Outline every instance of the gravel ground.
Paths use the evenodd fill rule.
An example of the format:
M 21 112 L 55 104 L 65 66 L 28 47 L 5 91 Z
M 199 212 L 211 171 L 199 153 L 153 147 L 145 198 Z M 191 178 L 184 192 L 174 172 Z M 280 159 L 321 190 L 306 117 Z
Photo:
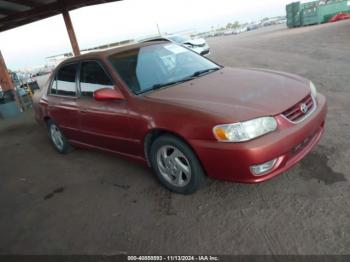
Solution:
M 329 105 L 326 133 L 318 146 L 299 164 L 287 172 L 265 183 L 257 185 L 236 184 L 218 181 L 209 181 L 208 186 L 191 196 L 183 196 L 170 193 L 160 186 L 150 171 L 146 168 L 108 154 L 92 151 L 76 150 L 68 155 L 57 154 L 49 142 L 45 129 L 35 123 L 31 111 L 11 120 L 0 120 L 0 175 L 0 254 L 117 254 L 121 253 L 164 254 L 198 254 L 202 253 L 223 254 L 350 254 L 350 133 L 348 129 L 350 121 L 349 105 L 350 39 L 350 21 L 289 30 L 282 26 L 276 26 L 236 36 L 228 36 L 209 39 L 211 47 L 211 58 L 226 66 L 251 67 L 262 67 L 295 73 L 313 80 L 321 92 L 327 96 Z

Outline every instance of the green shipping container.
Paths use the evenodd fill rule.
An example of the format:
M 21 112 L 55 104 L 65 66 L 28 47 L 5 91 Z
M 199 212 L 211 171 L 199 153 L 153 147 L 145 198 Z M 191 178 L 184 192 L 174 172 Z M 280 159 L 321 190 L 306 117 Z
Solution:
M 307 9 L 303 9 L 301 12 L 301 25 L 304 26 L 316 24 L 318 24 L 319 19 L 318 14 L 318 8 L 315 6 Z
M 301 25 L 301 18 L 300 14 L 296 15 L 294 17 L 294 27 L 300 27 Z
M 318 12 L 317 10 L 319 10 L 315 7 L 311 8 L 305 9 L 302 10 L 302 15 L 303 17 L 307 17 L 311 16 L 309 17 L 317 16 Z
M 301 4 L 300 2 L 294 2 L 286 6 L 287 18 L 287 27 L 297 27 L 307 25 L 319 24 L 328 22 L 333 16 L 339 13 L 350 13 L 350 0 L 329 0 L 327 1 L 324 0 L 320 1 L 314 1 Z
M 301 20 L 302 20 L 301 23 L 301 25 L 305 26 L 310 25 L 318 24 L 319 22 L 319 18 L 316 14 L 315 16 L 303 16 Z
M 287 20 L 287 26 L 290 28 L 300 26 L 300 13 L 301 3 L 299 2 L 294 2 L 286 6 Z
M 328 22 L 330 18 L 339 13 L 350 13 L 350 1 L 346 0 L 339 2 L 333 2 L 329 4 L 325 5 L 320 5 L 318 9 L 319 23 L 323 23 Z
M 310 2 L 304 3 L 301 5 L 301 9 L 308 9 L 316 7 L 319 5 L 319 1 L 314 1 Z
M 290 20 L 287 20 L 287 27 L 290 28 L 294 28 L 295 26 L 294 25 L 294 21 Z
M 295 3 L 288 4 L 286 7 L 287 13 L 289 12 L 294 13 L 300 11 L 301 4 L 299 3 L 301 2 L 293 2 Z

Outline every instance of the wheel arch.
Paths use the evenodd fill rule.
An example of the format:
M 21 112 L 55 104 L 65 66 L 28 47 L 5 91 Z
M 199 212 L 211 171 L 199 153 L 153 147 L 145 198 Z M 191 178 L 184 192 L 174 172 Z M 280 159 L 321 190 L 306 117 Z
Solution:
M 159 137 L 165 135 L 171 135 L 181 140 L 190 148 L 197 158 L 205 174 L 206 174 L 206 172 L 200 158 L 198 157 L 197 153 L 188 141 L 182 136 L 175 132 L 160 128 L 156 128 L 148 131 L 144 138 L 144 152 L 147 163 L 148 166 L 151 167 L 150 154 L 150 150 L 153 142 Z

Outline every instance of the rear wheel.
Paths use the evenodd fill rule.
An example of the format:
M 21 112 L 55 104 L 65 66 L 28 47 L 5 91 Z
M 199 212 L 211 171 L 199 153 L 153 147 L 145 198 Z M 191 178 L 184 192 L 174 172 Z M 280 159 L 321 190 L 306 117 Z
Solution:
M 169 135 L 163 135 L 155 140 L 151 147 L 151 155 L 150 157 L 153 169 L 159 180 L 165 187 L 174 192 L 182 194 L 190 194 L 194 192 L 202 185 L 205 180 L 205 175 L 200 163 L 190 147 L 179 138 Z
M 51 120 L 50 119 L 47 123 L 49 131 L 49 136 L 56 150 L 60 153 L 65 154 L 71 152 L 73 148 L 72 147 L 57 125 Z

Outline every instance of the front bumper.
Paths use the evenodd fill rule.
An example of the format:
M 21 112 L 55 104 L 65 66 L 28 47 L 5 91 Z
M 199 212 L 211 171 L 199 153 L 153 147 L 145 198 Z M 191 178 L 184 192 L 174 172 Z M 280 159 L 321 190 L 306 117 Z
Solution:
M 327 112 L 327 105 L 325 97 L 319 93 L 317 101 L 317 109 L 307 118 L 302 122 L 298 124 L 293 124 L 281 116 L 275 116 L 278 123 L 278 130 L 269 134 L 248 142 L 238 143 L 222 143 L 215 141 L 191 140 L 189 141 L 198 156 L 208 176 L 215 179 L 227 180 L 245 183 L 257 183 L 265 181 L 286 171 L 298 162 L 313 149 L 320 139 L 324 131 L 325 120 Z M 277 158 L 278 160 L 272 169 L 266 173 L 259 176 L 253 175 L 250 169 L 251 166 L 261 164 Z

